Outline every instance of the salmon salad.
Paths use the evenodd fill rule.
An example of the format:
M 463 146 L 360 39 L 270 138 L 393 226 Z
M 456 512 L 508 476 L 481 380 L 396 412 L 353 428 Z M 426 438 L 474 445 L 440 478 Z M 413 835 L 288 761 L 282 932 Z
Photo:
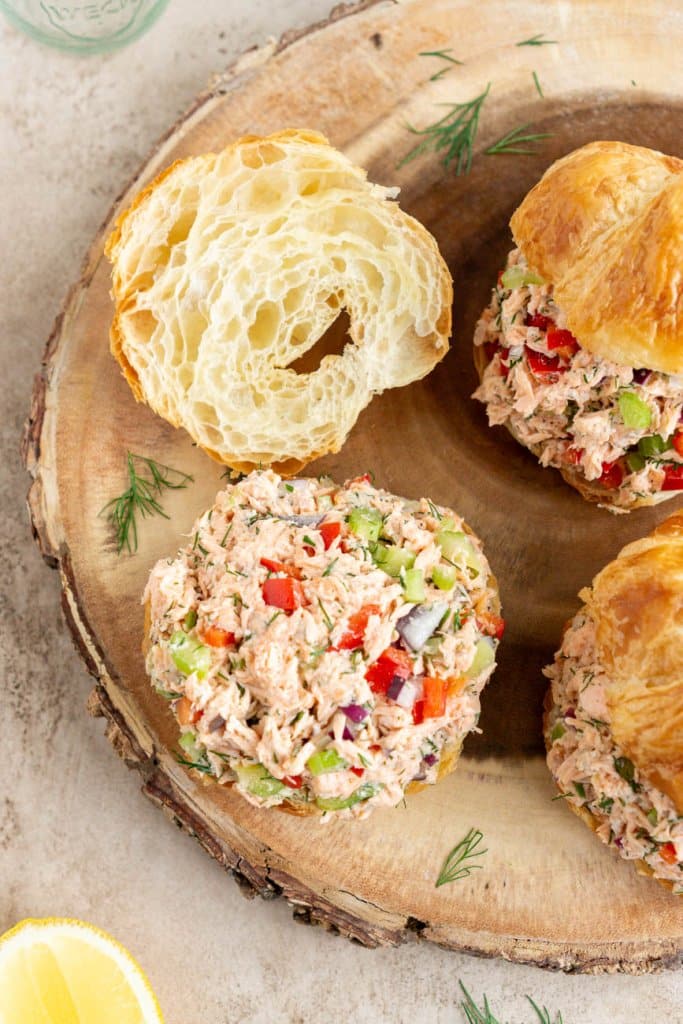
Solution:
M 567 328 L 565 315 L 553 299 L 553 288 L 529 267 L 517 248 L 509 254 L 506 269 L 501 272 L 490 303 L 478 321 L 473 344 L 484 349 L 487 361 L 480 385 L 473 397 L 485 403 L 490 425 L 507 425 L 516 438 L 537 456 L 542 465 L 574 471 L 604 489 L 606 502 L 612 511 L 627 511 L 636 501 L 683 489 L 683 377 L 616 364 L 587 351 Z
M 456 514 L 427 500 L 410 501 L 374 487 L 367 474 L 340 486 L 328 478 L 285 479 L 268 470 L 256 471 L 222 490 L 175 558 L 162 559 L 153 567 L 143 596 L 150 614 L 146 666 L 156 692 L 169 702 L 181 729 L 179 760 L 188 767 L 234 787 L 249 803 L 332 817 L 363 818 L 374 808 L 398 805 L 411 783 L 434 784 L 469 732 L 477 728 L 480 693 L 492 673 L 503 628 L 496 584 L 479 541 Z
M 647 781 L 615 742 L 610 732 L 610 715 L 605 694 L 606 676 L 597 659 L 595 623 L 584 606 L 570 623 L 553 665 L 544 671 L 551 681 L 552 708 L 547 723 L 548 766 L 563 796 L 577 808 L 585 808 L 593 816 L 598 836 L 625 858 L 644 861 L 656 877 L 672 883 L 675 894 L 683 894 L 683 821 L 670 798 Z

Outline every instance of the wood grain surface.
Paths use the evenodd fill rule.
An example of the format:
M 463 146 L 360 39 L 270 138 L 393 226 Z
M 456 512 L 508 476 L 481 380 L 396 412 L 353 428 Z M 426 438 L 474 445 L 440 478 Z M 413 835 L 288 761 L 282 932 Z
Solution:
M 382 184 L 400 184 L 402 205 L 434 232 L 455 279 L 454 336 L 450 354 L 425 381 L 380 397 L 363 413 L 342 453 L 314 464 L 340 480 L 372 468 L 380 486 L 413 498 L 425 494 L 458 510 L 481 536 L 501 588 L 508 628 L 496 677 L 484 693 L 480 735 L 469 737 L 458 772 L 443 783 L 361 823 L 304 821 L 252 808 L 236 794 L 188 774 L 174 759 L 177 729 L 166 705 L 149 687 L 140 652 L 143 618 L 140 596 L 153 561 L 173 553 L 221 485 L 219 468 L 144 406 L 137 406 L 108 350 L 109 272 L 101 252 L 111 218 L 96 238 L 47 346 L 24 439 L 24 459 L 33 480 L 28 500 L 35 534 L 46 561 L 61 572 L 64 609 L 78 647 L 97 681 L 90 710 L 107 718 L 108 735 L 126 763 L 142 772 L 144 792 L 194 837 L 251 892 L 289 899 L 297 917 L 322 923 L 367 945 L 396 943 L 416 935 L 449 947 L 567 970 L 642 972 L 682 962 L 683 903 L 612 855 L 554 796 L 541 751 L 542 666 L 552 657 L 563 623 L 577 607 L 577 590 L 627 542 L 645 533 L 673 507 L 616 518 L 582 501 L 553 471 L 544 470 L 501 429 L 488 430 L 482 408 L 468 398 L 476 384 L 471 352 L 472 328 L 510 245 L 507 221 L 516 204 L 552 160 L 591 139 L 616 138 L 681 155 L 683 84 L 669 72 L 683 40 L 683 13 L 659 2 L 519 2 L 512 39 L 503 1 L 430 0 L 396 3 L 379 1 L 337 9 L 326 23 L 249 53 L 215 81 L 164 139 L 118 202 L 112 217 L 148 179 L 176 158 L 219 148 L 240 134 L 298 126 L 320 129 Z M 145 521 L 137 555 L 117 557 L 102 507 L 125 486 L 125 452 L 130 449 L 194 474 L 195 484 L 164 501 L 171 518 Z M 425 126 L 444 113 L 438 104 L 468 101 L 490 84 L 470 175 L 457 177 L 430 154 L 397 168 L 415 141 L 406 125 Z M 450 886 L 433 886 L 445 855 L 472 825 L 484 831 L 488 849 L 483 870 Z M 484 156 L 484 149 L 509 130 L 527 122 L 550 135 L 532 156 Z M 430 81 L 444 63 L 420 52 L 447 48 L 465 63 Z M 537 48 L 514 45 L 540 32 L 557 43 Z

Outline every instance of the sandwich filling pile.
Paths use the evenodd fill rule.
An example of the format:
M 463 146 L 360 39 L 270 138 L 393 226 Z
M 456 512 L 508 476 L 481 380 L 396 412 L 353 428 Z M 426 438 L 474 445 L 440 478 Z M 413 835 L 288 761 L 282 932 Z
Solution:
M 490 303 L 479 320 L 475 334 L 475 345 L 483 347 L 488 360 L 481 384 L 473 396 L 486 404 L 489 425 L 507 425 L 519 441 L 537 455 L 542 465 L 573 470 L 608 491 L 610 507 L 629 509 L 636 500 L 683 488 L 683 377 L 613 363 L 585 350 L 567 328 L 565 316 L 553 299 L 553 288 L 528 267 L 519 249 L 511 251 L 505 271 L 501 273 Z
M 426 500 L 409 501 L 375 488 L 366 476 L 339 487 L 327 478 L 284 480 L 272 471 L 256 471 L 218 494 L 214 506 L 197 521 L 189 541 L 174 559 L 162 559 L 153 569 L 145 593 L 150 615 L 147 667 L 154 687 L 169 701 L 181 726 L 182 762 L 235 788 L 255 806 L 287 805 L 302 812 L 364 818 L 373 807 L 396 805 L 411 782 L 433 783 L 451 766 L 466 734 L 477 726 L 480 693 L 494 669 L 496 648 L 503 631 L 496 586 L 479 541 L 453 513 Z
M 547 725 L 548 765 L 561 793 L 577 808 L 585 808 L 593 818 L 597 834 L 605 843 L 616 848 L 623 858 L 645 861 L 656 877 L 673 883 L 674 891 L 683 894 L 683 819 L 670 798 L 648 782 L 614 741 L 610 727 L 610 713 L 606 698 L 606 676 L 597 658 L 595 624 L 585 607 L 572 619 L 554 663 L 545 672 L 552 684 L 553 709 Z

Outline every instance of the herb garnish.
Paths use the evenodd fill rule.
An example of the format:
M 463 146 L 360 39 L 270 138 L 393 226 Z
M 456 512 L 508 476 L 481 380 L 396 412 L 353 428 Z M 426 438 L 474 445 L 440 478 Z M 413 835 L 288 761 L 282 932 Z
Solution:
M 450 47 L 446 49 L 420 52 L 418 55 L 427 57 L 431 56 L 439 58 L 448 62 L 447 65 L 430 77 L 429 81 L 435 81 L 439 79 L 451 69 L 449 65 L 462 65 L 463 61 L 458 60 L 451 56 L 452 51 Z
M 331 561 L 323 572 L 322 577 L 328 576 L 331 572 L 334 566 L 338 560 L 338 556 L 331 560 Z
M 176 755 L 176 761 L 180 764 L 206 774 L 212 774 L 212 768 L 208 762 L 194 761 L 185 758 L 181 755 Z
M 499 1020 L 494 1016 L 485 994 L 483 998 L 483 1005 L 478 1007 L 463 983 L 458 981 L 465 999 L 459 1004 L 468 1024 L 500 1024 Z M 550 1019 L 550 1014 L 546 1007 L 540 1008 L 528 994 L 526 998 L 536 1013 L 540 1024 L 563 1024 L 562 1015 L 558 1012 L 554 1021 Z
M 334 624 L 331 619 L 321 599 L 318 597 L 318 603 L 321 610 L 326 623 L 327 627 L 330 631 L 334 628 Z
M 433 124 L 423 129 L 407 126 L 413 134 L 424 136 L 423 141 L 413 148 L 398 164 L 399 168 L 431 148 L 435 152 L 446 151 L 442 162 L 447 169 L 454 160 L 457 174 L 468 173 L 471 167 L 474 145 L 481 111 L 491 86 L 490 81 L 483 92 L 470 101 L 451 105 L 448 113 Z
M 544 95 L 538 78 L 537 72 L 534 70 L 532 74 L 536 89 L 540 97 L 544 99 Z
M 151 458 L 128 451 L 126 456 L 129 486 L 122 494 L 105 505 L 100 514 L 108 511 L 108 519 L 113 526 L 115 531 L 118 555 L 125 547 L 130 554 L 137 550 L 138 542 L 136 515 L 138 511 L 143 518 L 157 513 L 166 519 L 170 518 L 159 502 L 158 497 L 165 489 L 176 490 L 185 488 L 194 478 L 190 475 L 155 461 Z M 149 475 L 143 475 L 146 469 Z
M 544 45 L 557 44 L 558 40 L 544 39 L 542 33 L 540 33 L 527 39 L 516 43 L 516 47 L 527 46 L 540 46 Z
M 451 851 L 445 860 L 435 885 L 435 888 L 469 876 L 472 870 L 483 867 L 479 864 L 468 864 L 464 862 L 483 855 L 487 850 L 476 850 L 483 838 L 483 833 L 477 829 L 471 828 L 467 834 Z
M 509 132 L 490 146 L 485 151 L 485 155 L 495 155 L 508 153 L 531 155 L 537 150 L 521 144 L 528 143 L 534 143 L 542 139 L 549 137 L 554 133 L 532 133 L 524 134 L 525 130 L 530 127 L 532 123 L 525 123 Z

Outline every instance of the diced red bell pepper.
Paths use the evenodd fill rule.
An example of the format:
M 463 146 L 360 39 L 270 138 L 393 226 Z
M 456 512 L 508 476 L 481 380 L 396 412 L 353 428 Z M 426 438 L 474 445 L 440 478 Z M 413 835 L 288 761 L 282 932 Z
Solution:
M 348 482 L 346 486 L 350 488 L 354 485 L 364 483 L 372 483 L 371 477 L 369 473 L 366 473 L 362 475 L 354 478 Z
M 499 343 L 495 341 L 489 341 L 484 343 L 483 348 L 488 362 L 491 362 L 495 356 L 501 349 L 501 347 Z
M 264 557 L 260 559 L 260 564 L 271 572 L 278 573 L 282 573 L 296 579 L 301 579 L 301 572 L 297 567 Z
M 549 330 L 546 336 L 546 344 L 549 350 L 557 352 L 560 357 L 568 361 L 579 349 L 579 344 L 577 340 L 570 331 L 562 329 L 553 328 Z
M 283 610 L 287 612 L 291 612 L 306 603 L 305 595 L 301 584 L 298 580 L 288 577 L 272 577 L 266 580 L 262 587 L 262 595 L 266 604 Z
M 672 439 L 672 444 L 677 453 L 683 457 L 683 430 L 677 429 Z
M 377 615 L 381 612 L 378 605 L 366 605 L 349 617 L 347 629 L 338 642 L 334 645 L 332 649 L 337 650 L 353 650 L 363 646 L 365 633 L 369 618 L 373 614 Z
M 619 461 L 610 462 L 603 463 L 601 476 L 599 478 L 599 482 L 608 489 L 618 489 L 622 484 L 624 477 L 624 471 Z M 681 485 L 683 488 L 683 481 Z
M 674 864 L 678 862 L 678 859 L 675 846 L 673 842 L 666 842 L 660 846 L 659 851 L 660 855 L 665 862 L 669 864 Z
M 235 644 L 236 638 L 234 633 L 212 625 L 207 628 L 202 634 L 202 639 L 205 644 L 214 647 L 229 647 Z
M 356 776 L 360 778 L 364 775 L 364 769 L 361 767 L 355 767 L 351 766 L 349 770 Z
M 534 374 L 539 375 L 562 372 L 559 357 L 555 356 L 551 357 L 527 347 L 526 352 L 527 363 Z
M 418 725 L 423 723 L 425 715 L 425 699 L 420 699 L 415 701 L 412 711 L 413 723 Z
M 406 680 L 412 674 L 413 666 L 412 659 L 406 651 L 391 647 L 384 650 L 375 663 L 368 667 L 364 677 L 370 684 L 371 690 L 376 693 L 386 694 L 393 680 L 397 676 Z
M 584 452 L 584 450 L 575 448 L 569 445 L 564 452 L 564 460 L 571 465 L 578 465 L 580 462 Z
M 282 780 L 285 785 L 290 788 L 295 789 L 300 789 L 302 785 L 302 775 L 294 775 L 292 776 L 285 776 Z
M 204 713 L 199 709 L 193 709 L 192 703 L 187 697 L 183 696 L 178 701 L 175 707 L 175 711 L 178 721 L 181 726 L 185 726 L 197 723 Z
M 341 523 L 338 521 L 330 521 L 328 522 L 324 522 L 320 525 L 319 530 L 323 540 L 325 550 L 329 549 L 334 541 L 341 534 Z
M 502 638 L 505 628 L 505 621 L 501 616 L 486 612 L 477 615 L 477 621 L 481 629 L 486 635 L 494 637 L 499 640 Z
M 662 487 L 662 491 L 670 491 L 683 490 L 683 465 L 671 463 L 665 466 L 665 478 Z
M 423 681 L 424 693 L 424 718 L 434 718 L 443 716 L 446 711 L 446 698 L 448 686 L 445 681 L 437 677 L 432 677 L 426 676 Z
M 505 270 L 499 270 L 497 277 L 497 286 L 500 288 L 502 285 L 502 278 L 504 271 Z
M 537 313 L 535 314 L 527 314 L 525 318 L 525 326 L 537 328 L 541 330 L 547 330 L 552 326 L 554 326 L 554 321 L 549 317 Z

